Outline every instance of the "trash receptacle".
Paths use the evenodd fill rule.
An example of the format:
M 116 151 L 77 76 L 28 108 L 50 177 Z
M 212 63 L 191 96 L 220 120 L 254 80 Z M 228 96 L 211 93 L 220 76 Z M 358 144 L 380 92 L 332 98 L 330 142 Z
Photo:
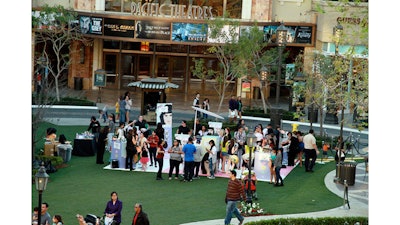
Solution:
M 312 113 L 312 107 L 309 107 L 308 110 L 308 120 L 311 121 L 311 116 L 313 117 L 312 120 L 313 124 L 315 122 L 318 122 L 318 109 L 316 109 L 314 108 Z
M 83 84 L 83 79 L 80 77 L 75 77 L 74 80 L 74 89 L 77 90 L 82 90 Z
M 339 179 L 341 184 L 344 184 L 344 180 L 346 180 L 347 184 L 351 186 L 352 185 L 354 185 L 355 181 L 355 176 L 357 163 L 353 162 L 345 162 L 341 164 L 340 169 Z
M 57 152 L 58 156 L 62 157 L 64 163 L 66 163 L 70 161 L 71 157 L 72 150 L 72 146 L 71 145 L 61 144 L 57 146 Z

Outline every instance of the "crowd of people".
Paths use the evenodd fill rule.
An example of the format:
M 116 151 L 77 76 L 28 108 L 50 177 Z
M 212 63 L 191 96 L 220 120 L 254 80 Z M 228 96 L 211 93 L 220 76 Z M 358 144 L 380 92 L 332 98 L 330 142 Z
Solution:
M 102 127 L 97 118 L 92 116 L 87 130 L 92 132 L 97 155 L 96 164 L 104 164 L 104 154 L 110 144 L 111 138 L 122 139 L 126 140 L 126 154 L 125 169 L 136 170 L 136 166 L 139 162 L 143 171 L 147 170 L 148 166 L 158 168 L 155 180 L 163 180 L 162 173 L 165 153 L 169 153 L 169 165 L 168 180 L 179 180 L 179 169 L 181 162 L 183 166 L 182 182 L 191 182 L 199 177 L 200 172 L 210 179 L 214 179 L 217 172 L 228 173 L 230 177 L 226 194 L 226 213 L 225 224 L 229 224 L 233 213 L 239 219 L 239 224 L 243 224 L 243 218 L 236 207 L 238 201 L 245 198 L 243 183 L 236 178 L 236 170 L 243 171 L 255 163 L 247 157 L 250 150 L 246 143 L 249 128 L 242 117 L 242 104 L 240 96 L 231 96 L 229 103 L 229 121 L 238 123 L 232 132 L 228 126 L 218 132 L 220 143 L 210 140 L 206 148 L 200 147 L 200 141 L 204 136 L 215 134 L 213 130 L 200 123 L 200 118 L 208 119 L 207 113 L 198 114 L 194 130 L 187 126 L 187 121 L 183 120 L 175 133 L 188 135 L 188 139 L 183 142 L 174 138 L 172 146 L 168 146 L 164 138 L 164 129 L 160 122 L 154 130 L 150 131 L 147 123 L 141 114 L 137 120 L 129 120 L 132 107 L 132 101 L 128 91 L 115 102 L 115 114 L 108 113 L 107 106 L 100 111 L 100 117 L 106 125 Z M 297 159 L 301 168 L 302 166 L 303 152 L 305 156 L 305 172 L 313 172 L 316 158 L 319 153 L 312 129 L 304 137 L 301 131 L 283 132 L 278 125 L 274 129 L 270 123 L 264 127 L 260 123 L 252 131 L 256 137 L 257 146 L 255 150 L 266 149 L 270 152 L 269 168 L 271 172 L 269 181 L 277 186 L 283 186 L 283 180 L 280 171 L 283 166 L 282 162 L 283 156 L 283 148 L 287 146 L 288 150 L 288 166 L 294 166 Z M 110 201 L 108 201 L 104 212 L 104 220 L 119 225 L 122 220 L 121 216 L 122 204 L 116 192 L 112 192 Z M 40 225 L 52 224 L 63 225 L 61 215 L 55 215 L 51 218 L 47 211 L 48 203 L 42 203 Z M 134 208 L 135 212 L 132 221 L 133 225 L 149 224 L 149 220 L 140 203 L 135 203 Z M 198 92 L 193 101 L 193 106 L 206 110 L 210 110 L 209 99 L 205 98 L 201 104 Z M 36 207 L 32 217 L 32 224 L 38 224 L 38 211 Z M 76 215 L 80 225 L 88 224 L 87 219 L 80 215 Z M 287 135 L 287 140 L 281 140 L 282 133 Z M 119 126 L 115 125 L 119 120 Z

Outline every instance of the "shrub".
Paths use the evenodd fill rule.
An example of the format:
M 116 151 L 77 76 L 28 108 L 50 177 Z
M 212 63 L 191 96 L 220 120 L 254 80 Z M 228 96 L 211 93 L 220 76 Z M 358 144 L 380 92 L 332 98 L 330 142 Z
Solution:
M 270 220 L 264 220 L 252 222 L 247 222 L 246 225 L 340 225 L 347 224 L 352 225 L 356 224 L 361 225 L 368 225 L 368 218 L 366 217 L 324 217 L 322 218 L 282 218 Z

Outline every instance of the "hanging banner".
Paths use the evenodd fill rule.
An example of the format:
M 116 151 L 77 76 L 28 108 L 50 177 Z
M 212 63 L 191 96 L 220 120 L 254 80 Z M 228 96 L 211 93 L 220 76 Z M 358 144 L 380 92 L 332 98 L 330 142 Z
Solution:
M 285 82 L 286 85 L 290 85 L 293 84 L 293 81 L 295 69 L 295 64 L 286 64 Z
M 294 43 L 298 43 L 311 44 L 312 42 L 312 26 L 285 26 L 288 32 L 287 33 L 287 44 Z M 272 43 L 276 43 L 276 32 L 278 25 L 267 25 L 269 26 L 264 26 L 264 42 Z
M 104 18 L 104 35 L 108 36 L 127 37 L 133 38 L 134 37 L 135 25 L 135 21 L 133 20 L 125 20 L 109 18 Z
M 136 38 L 148 39 L 169 40 L 170 40 L 171 34 L 171 25 L 169 22 L 153 21 L 137 21 L 136 26 Z
M 103 18 L 99 17 L 95 17 L 85 16 L 81 15 L 80 17 L 79 15 L 79 20 L 80 30 L 82 34 L 89 34 L 102 35 L 103 22 Z
M 168 144 L 168 148 L 172 146 L 172 103 L 157 103 L 156 112 L 156 124 L 161 123 L 163 128 L 164 128 L 164 138 Z
M 250 92 L 251 88 L 251 83 L 249 82 L 243 82 L 242 85 L 242 92 Z
M 206 42 L 207 38 L 207 30 L 208 25 L 206 24 L 181 23 L 172 23 L 172 38 L 171 36 L 172 41 L 183 42 Z

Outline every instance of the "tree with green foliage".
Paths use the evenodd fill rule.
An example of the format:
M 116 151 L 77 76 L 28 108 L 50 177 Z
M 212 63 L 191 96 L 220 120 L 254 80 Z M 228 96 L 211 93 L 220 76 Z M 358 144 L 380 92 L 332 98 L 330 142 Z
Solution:
M 323 124 L 322 116 L 323 111 L 336 114 L 339 110 L 341 115 L 339 120 L 340 126 L 340 135 L 343 141 L 343 128 L 345 121 L 344 115 L 345 109 L 357 115 L 367 115 L 368 111 L 368 12 L 368 7 L 365 5 L 361 5 L 362 1 L 355 1 L 341 0 L 337 2 L 322 2 L 315 5 L 316 12 L 323 14 L 328 10 L 341 13 L 342 17 L 359 18 L 360 22 L 359 26 L 344 23 L 336 28 L 338 32 L 332 35 L 332 42 L 336 44 L 335 55 L 325 55 L 320 52 L 314 51 L 312 56 L 309 55 L 311 65 L 303 65 L 311 69 L 312 72 L 306 73 L 306 87 L 302 90 L 308 101 L 307 105 L 314 105 L 319 108 L 321 117 L 320 125 L 320 132 L 322 136 Z M 364 52 L 357 52 L 358 46 L 365 46 Z M 339 52 L 339 46 L 347 47 L 347 49 Z M 358 129 L 363 129 L 364 123 L 358 124 Z M 299 57 L 308 57 L 304 55 Z
M 39 11 L 32 11 L 32 27 L 35 37 L 34 42 L 36 50 L 35 51 L 35 63 L 37 64 L 41 63 L 41 66 L 45 67 L 46 75 L 43 81 L 44 87 L 41 91 L 45 91 L 52 84 L 47 81 L 47 73 L 54 78 L 54 85 L 56 93 L 56 97 L 57 101 L 60 101 L 59 85 L 59 79 L 67 72 L 71 62 L 70 55 L 73 51 L 72 44 L 75 41 L 80 41 L 86 44 L 92 40 L 85 39 L 80 32 L 80 27 L 77 21 L 77 13 L 71 10 L 66 9 L 60 5 L 51 7 L 45 4 Z
M 195 66 L 191 68 L 194 75 L 202 79 L 210 79 L 214 78 L 217 82 L 215 89 L 220 97 L 219 105 L 217 112 L 220 112 L 227 88 L 229 84 L 236 81 L 241 78 L 251 79 L 256 78 L 261 79 L 261 68 L 264 66 L 277 66 L 277 50 L 274 48 L 270 50 L 266 51 L 267 44 L 263 39 L 264 34 L 256 22 L 253 26 L 245 27 L 240 27 L 238 22 L 222 18 L 218 18 L 210 21 L 208 25 L 211 32 L 210 37 L 215 44 L 206 50 L 215 55 L 219 62 L 219 70 L 215 70 L 205 67 L 203 59 L 194 59 Z M 261 91 L 261 96 L 263 104 L 264 113 L 267 113 L 267 105 L 270 106 L 267 99 L 265 101 L 264 93 Z M 263 90 L 263 85 L 269 85 L 260 81 L 260 90 Z

